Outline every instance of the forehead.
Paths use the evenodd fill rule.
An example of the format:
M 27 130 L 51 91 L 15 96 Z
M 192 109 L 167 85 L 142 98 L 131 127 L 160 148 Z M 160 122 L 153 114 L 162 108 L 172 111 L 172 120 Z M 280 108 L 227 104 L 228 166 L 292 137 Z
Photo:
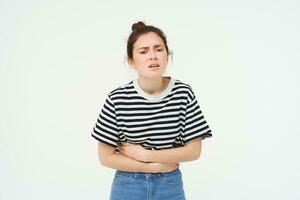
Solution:
M 147 47 L 157 45 L 164 45 L 164 44 L 163 40 L 155 33 L 151 32 L 140 36 L 136 42 L 134 44 L 134 48 Z

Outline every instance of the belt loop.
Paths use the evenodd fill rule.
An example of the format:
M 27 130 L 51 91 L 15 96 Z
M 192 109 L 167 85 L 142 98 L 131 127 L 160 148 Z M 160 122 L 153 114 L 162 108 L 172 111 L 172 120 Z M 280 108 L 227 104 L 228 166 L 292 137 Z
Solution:
M 137 172 L 135 172 L 134 175 L 134 179 L 137 179 Z
M 144 175 L 147 181 L 149 180 L 149 173 L 145 173 Z

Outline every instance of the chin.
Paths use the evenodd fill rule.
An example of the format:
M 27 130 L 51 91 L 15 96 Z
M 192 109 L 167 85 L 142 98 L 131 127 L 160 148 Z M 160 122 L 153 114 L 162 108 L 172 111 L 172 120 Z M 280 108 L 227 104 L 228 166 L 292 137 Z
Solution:
M 152 74 L 147 77 L 155 78 L 159 78 L 163 76 L 163 73 L 159 73 L 155 74 Z

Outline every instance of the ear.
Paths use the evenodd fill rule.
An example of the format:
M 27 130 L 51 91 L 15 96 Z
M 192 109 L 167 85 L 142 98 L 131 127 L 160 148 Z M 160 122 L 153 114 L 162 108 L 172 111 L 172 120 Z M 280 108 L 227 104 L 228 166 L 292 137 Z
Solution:
M 132 68 L 135 69 L 135 66 L 133 60 L 129 58 L 127 61 L 128 65 Z
M 169 63 L 169 60 L 170 54 L 168 54 L 167 59 L 167 63 Z

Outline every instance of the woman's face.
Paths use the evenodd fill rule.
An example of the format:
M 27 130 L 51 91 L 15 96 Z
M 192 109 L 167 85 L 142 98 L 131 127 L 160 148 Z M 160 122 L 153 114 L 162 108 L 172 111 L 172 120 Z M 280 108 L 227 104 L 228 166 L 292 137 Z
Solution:
M 138 71 L 139 77 L 146 78 L 157 78 L 162 76 L 166 69 L 168 62 L 168 54 L 162 39 L 156 34 L 152 32 L 145 34 L 140 36 L 133 46 L 133 59 L 129 59 L 129 64 Z

